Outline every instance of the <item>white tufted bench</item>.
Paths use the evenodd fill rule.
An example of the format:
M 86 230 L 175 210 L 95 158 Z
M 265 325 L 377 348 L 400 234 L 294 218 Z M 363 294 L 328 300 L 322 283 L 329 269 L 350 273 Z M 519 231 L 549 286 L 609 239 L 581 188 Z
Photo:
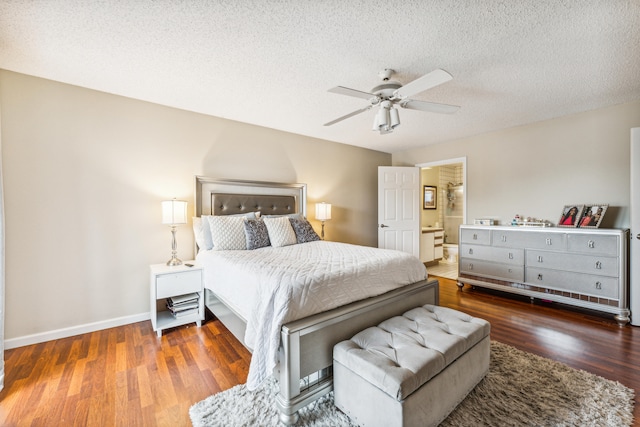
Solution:
M 487 373 L 489 367 L 490 349 L 490 324 L 483 319 L 475 318 L 455 310 L 433 305 L 426 305 L 411 310 L 358 333 L 349 340 L 338 343 L 334 348 L 334 394 L 336 406 L 361 426 L 435 426 L 445 419 Z

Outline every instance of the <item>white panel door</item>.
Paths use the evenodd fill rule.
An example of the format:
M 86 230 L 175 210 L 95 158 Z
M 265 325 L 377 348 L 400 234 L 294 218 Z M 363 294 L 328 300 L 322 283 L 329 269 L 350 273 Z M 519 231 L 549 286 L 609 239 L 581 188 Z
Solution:
M 383 248 L 400 250 L 419 257 L 420 229 L 420 170 L 416 167 L 379 167 L 378 172 L 378 247 Z
M 640 128 L 633 128 L 631 131 L 631 180 L 630 187 L 631 191 L 630 198 L 631 234 L 630 249 L 630 297 L 631 325 L 640 326 Z

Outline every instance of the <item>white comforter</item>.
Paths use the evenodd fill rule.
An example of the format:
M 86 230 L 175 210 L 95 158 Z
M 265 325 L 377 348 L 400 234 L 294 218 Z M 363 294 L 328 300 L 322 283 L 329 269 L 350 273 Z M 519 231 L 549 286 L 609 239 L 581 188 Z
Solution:
M 271 373 L 277 364 L 281 325 L 288 322 L 386 292 L 425 279 L 427 275 L 424 265 L 415 257 L 403 252 L 333 242 L 317 241 L 277 248 L 268 247 L 255 250 L 237 251 L 207 251 L 198 253 L 197 260 L 205 266 L 205 286 L 234 305 L 247 320 L 245 342 L 253 351 L 247 383 L 247 387 L 252 391 Z M 252 298 L 250 292 L 256 292 Z

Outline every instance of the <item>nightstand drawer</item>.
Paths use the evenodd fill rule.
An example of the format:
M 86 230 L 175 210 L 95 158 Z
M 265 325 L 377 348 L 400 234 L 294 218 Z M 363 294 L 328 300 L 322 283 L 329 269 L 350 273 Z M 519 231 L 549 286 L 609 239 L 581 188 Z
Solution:
M 156 299 L 164 298 L 194 292 L 200 292 L 202 289 L 202 283 L 201 270 L 194 271 L 190 271 L 173 273 L 158 275 L 156 279 L 156 284 L 157 290 Z

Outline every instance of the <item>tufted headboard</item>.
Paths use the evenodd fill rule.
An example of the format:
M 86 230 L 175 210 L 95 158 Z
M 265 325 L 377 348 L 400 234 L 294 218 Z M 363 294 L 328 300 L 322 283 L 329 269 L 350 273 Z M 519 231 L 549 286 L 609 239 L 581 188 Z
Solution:
M 238 214 L 259 211 L 265 215 L 277 215 L 295 213 L 296 205 L 296 201 L 294 196 L 249 195 L 240 194 L 212 193 L 212 215 L 223 215 Z
M 301 213 L 306 217 L 306 184 L 291 184 L 264 182 L 246 181 L 220 180 L 197 176 L 195 194 L 195 215 L 225 215 L 259 211 L 264 215 Z

